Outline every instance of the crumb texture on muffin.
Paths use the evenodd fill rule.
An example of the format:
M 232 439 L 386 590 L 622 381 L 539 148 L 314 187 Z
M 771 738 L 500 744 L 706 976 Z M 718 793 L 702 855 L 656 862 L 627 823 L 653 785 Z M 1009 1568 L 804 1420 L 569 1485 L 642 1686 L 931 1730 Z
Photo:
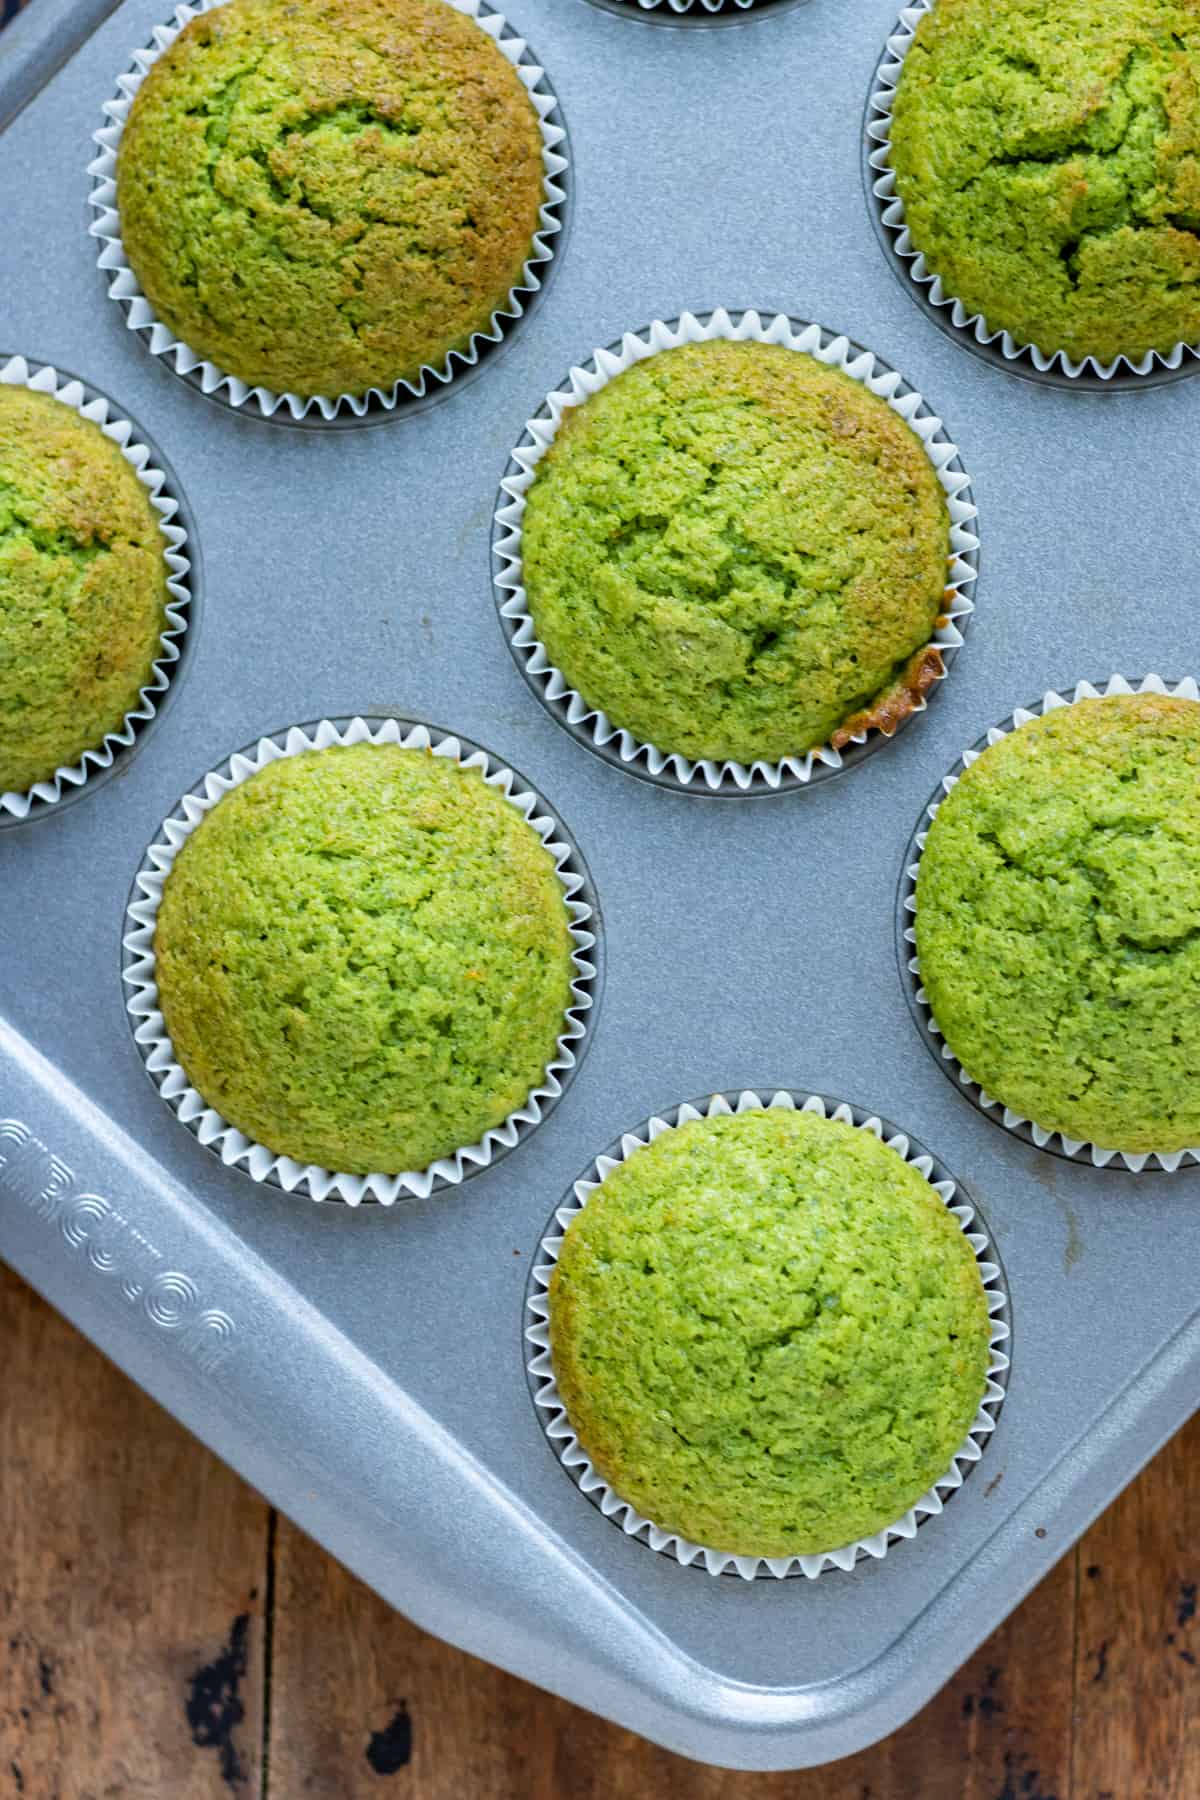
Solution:
M 466 346 L 506 302 L 530 254 L 543 194 L 542 146 L 536 111 L 513 66 L 473 20 L 440 0 L 233 0 L 191 21 L 142 82 L 120 139 L 116 199 L 125 251 L 150 304 L 180 340 L 247 383 L 307 396 L 385 390 Z
M 177 1058 L 203 1099 L 247 1136 L 298 1162 L 355 1174 L 415 1172 L 479 1139 L 524 1103 L 552 1060 L 571 998 L 572 946 L 567 905 L 551 854 L 515 807 L 476 771 L 419 750 L 364 744 L 310 752 L 271 763 L 225 795 L 183 846 L 165 883 L 155 935 L 156 977 L 165 1024 Z
M 716 760 L 772 761 L 828 743 L 850 716 L 880 707 L 889 729 L 920 700 L 919 664 L 945 604 L 950 528 L 946 496 L 920 440 L 888 405 L 843 373 L 784 346 L 716 340 L 659 352 L 620 375 L 576 408 L 568 409 L 528 491 L 522 539 L 523 577 L 534 626 L 551 659 L 592 708 L 660 751 Z
M 916 943 L 922 980 L 936 1021 L 955 1057 L 988 1094 L 1042 1127 L 1113 1150 L 1170 1152 L 1200 1144 L 1200 703 L 1148 694 L 1080 701 L 1025 724 L 983 752 L 939 807 L 921 858 L 917 883 Z
M 149 493 L 119 448 L 94 424 L 51 395 L 0 385 L 0 792 L 25 792 L 102 743 L 137 705 L 141 689 L 151 681 L 166 620 L 167 589 L 166 544 Z
M 617 1494 L 654 1523 L 705 1547 L 747 1556 L 784 1557 L 838 1549 L 895 1522 L 950 1468 L 986 1392 L 990 1337 L 986 1296 L 977 1261 L 957 1221 L 920 1173 L 870 1133 L 810 1113 L 771 1109 L 689 1122 L 636 1152 L 608 1175 L 571 1222 L 550 1283 L 550 1344 L 556 1381 L 572 1426 L 593 1464 Z
M 912 240 L 950 295 L 1022 344 L 1104 363 L 1200 341 L 1200 9 L 1194 0 L 938 0 L 919 24 L 898 85 L 891 131 L 891 162 Z

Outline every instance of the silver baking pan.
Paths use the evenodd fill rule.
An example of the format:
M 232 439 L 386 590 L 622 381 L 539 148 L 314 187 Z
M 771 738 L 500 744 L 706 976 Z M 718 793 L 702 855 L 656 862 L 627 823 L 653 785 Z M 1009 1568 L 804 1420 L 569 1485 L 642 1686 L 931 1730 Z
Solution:
M 435 1633 L 691 1757 L 757 1770 L 807 1766 L 851 1753 L 912 1716 L 1189 1414 L 1200 1392 L 1200 1169 L 1133 1173 L 1056 1158 L 995 1124 L 934 1064 L 911 1017 L 893 929 L 907 847 L 931 791 L 967 745 L 1032 695 L 1112 671 L 1180 678 L 1200 663 L 1193 533 L 1200 382 L 1076 389 L 1027 382 L 967 351 L 916 306 L 881 250 L 864 181 L 864 108 L 895 0 L 825 0 L 746 11 L 727 29 L 654 29 L 632 4 L 512 0 L 511 19 L 545 68 L 570 132 L 572 220 L 546 295 L 477 372 L 428 405 L 356 429 L 288 428 L 207 398 L 152 355 L 108 294 L 87 229 L 91 137 L 119 74 L 164 15 L 163 0 L 126 0 L 113 12 L 40 0 L 0 40 L 0 348 L 72 371 L 111 397 L 168 459 L 198 544 L 196 624 L 168 707 L 106 778 L 0 837 L 0 1254 L 190 1428 L 398 1608 Z M 890 1119 L 930 1149 L 985 1218 L 1011 1293 L 1012 1364 L 999 1425 L 969 1480 L 910 1542 L 814 1580 L 715 1578 L 628 1537 L 575 1487 L 545 1436 L 526 1382 L 523 1301 L 542 1234 L 577 1174 L 621 1133 L 697 1094 L 745 1088 L 816 1090 Z M 981 549 L 972 628 L 926 713 L 838 778 L 774 794 L 711 798 L 637 780 L 575 740 L 525 684 L 496 617 L 489 556 L 498 485 L 527 421 L 574 363 L 647 322 L 725 305 L 813 320 L 879 353 L 940 415 L 973 483 Z M 317 1205 L 228 1169 L 174 1118 L 147 1077 L 125 1015 L 120 952 L 127 894 L 146 847 L 182 794 L 239 746 L 298 721 L 365 714 L 420 719 L 480 742 L 548 798 L 587 857 L 603 919 L 608 976 L 587 1060 L 551 1115 L 507 1156 L 459 1187 L 392 1207 Z

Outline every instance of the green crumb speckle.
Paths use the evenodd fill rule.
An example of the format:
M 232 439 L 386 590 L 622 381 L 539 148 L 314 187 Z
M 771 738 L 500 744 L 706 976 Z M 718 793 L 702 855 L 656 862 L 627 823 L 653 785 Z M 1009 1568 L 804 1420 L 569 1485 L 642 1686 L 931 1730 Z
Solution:
M 272 763 L 224 796 L 183 847 L 165 883 L 155 938 L 160 1003 L 177 1058 L 204 1100 L 244 1133 L 294 1160 L 352 1173 L 419 1171 L 499 1125 L 542 1080 L 571 1005 L 572 947 L 566 899 L 551 855 L 518 811 L 476 771 L 417 750 L 367 744 L 311 752 Z
M 986 1393 L 990 1335 L 986 1296 L 975 1257 L 954 1216 L 917 1171 L 871 1134 L 814 1114 L 770 1109 L 688 1123 L 639 1150 L 609 1175 L 570 1224 L 550 1285 L 551 1357 L 563 1403 L 583 1447 L 611 1488 L 656 1524 L 710 1548 L 751 1556 L 790 1556 L 836 1549 L 894 1523 L 948 1469 Z
M 906 58 L 895 101 L 891 159 L 912 240 L 951 295 L 1023 344 L 1105 362 L 1200 339 L 1200 9 L 1195 0 L 935 0 Z
M 151 682 L 167 616 L 166 544 L 148 491 L 117 445 L 95 425 L 52 396 L 0 385 L 0 791 L 24 792 L 101 744 L 138 705 L 140 690 Z
M 1048 713 L 995 743 L 968 769 L 938 810 L 921 857 L 917 886 L 916 942 L 923 985 L 947 1044 L 966 1070 L 992 1097 L 1044 1127 L 1112 1150 L 1171 1152 L 1200 1142 L 1200 703 L 1146 694 L 1086 701 Z
M 661 352 L 636 365 L 567 414 L 529 489 L 523 524 L 523 568 L 530 613 L 552 661 L 593 708 L 660 751 L 698 758 L 771 761 L 838 740 L 839 728 L 894 727 L 942 668 L 931 638 L 944 605 L 950 532 L 946 500 L 928 455 L 905 421 L 857 382 L 808 356 L 777 345 L 717 340 Z
M 122 238 L 131 264 L 153 309 L 185 343 L 245 382 L 305 395 L 385 390 L 468 345 L 518 284 L 537 229 L 544 179 L 540 130 L 534 106 L 513 66 L 475 22 L 441 0 L 232 0 L 192 21 L 152 68 L 137 94 L 119 144 L 117 182 Z

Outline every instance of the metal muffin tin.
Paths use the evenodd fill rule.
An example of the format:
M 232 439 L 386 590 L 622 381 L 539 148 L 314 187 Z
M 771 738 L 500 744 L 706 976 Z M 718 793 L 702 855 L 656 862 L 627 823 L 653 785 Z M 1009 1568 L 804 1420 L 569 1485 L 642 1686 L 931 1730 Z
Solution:
M 488 368 L 420 413 L 361 431 L 297 432 L 207 404 L 148 352 L 106 297 L 85 220 L 90 137 L 118 72 L 168 9 L 162 0 L 125 0 L 110 17 L 38 0 L 0 46 L 0 116 L 16 114 L 0 141 L 4 346 L 76 370 L 145 426 L 186 489 L 205 568 L 206 618 L 168 712 L 138 754 L 78 803 L 0 837 L 0 1253 L 237 1469 L 397 1606 L 436 1633 L 695 1758 L 751 1768 L 801 1767 L 851 1753 L 912 1715 L 1195 1406 L 1200 1389 L 1200 1172 L 1101 1172 L 1039 1152 L 982 1118 L 919 1046 L 894 960 L 893 901 L 910 833 L 934 783 L 983 729 L 1029 695 L 1104 669 L 1195 665 L 1191 507 L 1200 383 L 1105 393 L 1035 387 L 979 360 L 924 320 L 880 256 L 861 182 L 863 106 L 896 0 L 827 1 L 745 15 L 738 29 L 657 31 L 579 0 L 511 0 L 512 23 L 534 43 L 571 126 L 576 223 L 547 300 Z M 808 1582 L 711 1581 L 626 1539 L 564 1478 L 529 1403 L 522 1340 L 525 1279 L 549 1213 L 582 1165 L 632 1123 L 700 1092 L 768 1084 L 842 1094 L 925 1142 L 980 1204 L 1006 1268 L 1016 1339 L 1006 1404 L 982 1466 L 945 1511 L 884 1559 Z M 937 403 L 972 475 L 983 523 L 985 573 L 968 642 L 930 711 L 836 784 L 720 807 L 644 784 L 586 754 L 528 693 L 498 628 L 489 588 L 490 513 L 511 446 L 566 367 L 645 320 L 718 303 L 819 319 L 877 352 Z M 200 773 L 282 720 L 360 713 L 426 718 L 480 742 L 527 775 L 579 839 L 604 910 L 609 974 L 589 1059 L 551 1117 L 510 1156 L 458 1189 L 388 1210 L 313 1207 L 221 1167 L 170 1114 L 145 1078 L 123 1016 L 118 947 L 128 885 L 158 824 Z M 97 25 L 67 61 L 71 32 Z

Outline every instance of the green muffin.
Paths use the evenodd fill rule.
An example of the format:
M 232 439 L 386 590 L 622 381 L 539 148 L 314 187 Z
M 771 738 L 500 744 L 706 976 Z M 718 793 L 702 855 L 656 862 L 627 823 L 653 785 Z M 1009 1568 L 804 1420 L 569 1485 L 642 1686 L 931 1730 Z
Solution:
M 149 493 L 116 444 L 74 410 L 51 395 L 0 385 L 0 791 L 24 792 L 103 743 L 138 705 L 140 690 L 151 682 L 165 627 L 168 596 L 165 542 Z
M 418 750 L 366 743 L 301 754 L 272 763 L 226 795 L 186 841 L 165 882 L 155 933 L 156 978 L 163 1017 L 177 1058 L 202 1098 L 249 1137 L 298 1162 L 355 1174 L 416 1171 L 480 1138 L 523 1104 L 552 1061 L 571 1001 L 572 945 L 566 900 L 552 856 L 519 812 L 476 771 Z
M 528 492 L 523 522 L 523 579 L 535 628 L 552 661 L 592 709 L 661 751 L 696 759 L 772 761 L 829 743 L 839 746 L 872 724 L 891 732 L 943 670 L 931 638 L 945 604 L 950 528 L 946 496 L 920 440 L 889 406 L 844 374 L 783 346 L 716 340 L 664 351 L 636 365 L 566 414 Z
M 918 26 L 896 92 L 889 156 L 912 241 L 951 295 L 1023 344 L 1105 363 L 1200 340 L 1200 16 L 1196 0 L 939 0 Z
M 994 1098 L 1047 1130 L 1116 1150 L 1169 1152 L 1200 1144 L 1200 703 L 1145 694 L 1085 701 L 1033 720 L 984 751 L 940 806 L 919 864 L 915 940 L 922 979 L 937 1024 L 966 1072 Z
M 150 305 L 181 341 L 244 381 L 306 396 L 385 390 L 467 346 L 519 283 L 538 226 L 544 179 L 540 128 L 535 108 L 513 66 L 476 23 L 443 0 L 233 0 L 191 21 L 150 71 L 136 95 L 118 147 L 117 202 L 125 251 Z
M 657 1525 L 711 1549 L 747 1556 L 783 1557 L 835 1550 L 895 1523 L 950 1467 L 986 1394 L 990 1319 L 978 1263 L 955 1217 L 916 1169 L 871 1134 L 811 1113 L 773 1109 L 694 1121 L 659 1137 L 609 1174 L 570 1223 L 550 1284 L 550 1352 L 560 1396 L 580 1443 L 613 1491 Z

